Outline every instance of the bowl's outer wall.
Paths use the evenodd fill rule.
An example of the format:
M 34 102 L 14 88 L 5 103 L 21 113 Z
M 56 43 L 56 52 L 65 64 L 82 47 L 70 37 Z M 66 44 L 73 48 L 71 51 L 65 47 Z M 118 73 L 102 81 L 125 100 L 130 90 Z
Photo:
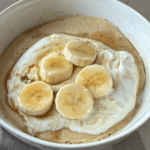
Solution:
M 148 61 L 150 57 L 150 26 L 148 22 L 140 15 L 132 9 L 125 5 L 117 1 L 111 0 L 58 0 L 36 0 L 32 1 L 28 0 L 23 0 L 11 6 L 0 14 L 0 53 L 3 52 L 10 42 L 12 41 L 20 34 L 24 31 L 34 26 L 41 24 L 50 20 L 54 19 L 59 16 L 65 16 L 75 14 L 102 17 L 108 20 L 119 27 L 119 29 L 123 32 L 125 36 L 129 37 L 131 41 L 134 45 L 140 54 L 144 61 L 146 69 L 147 79 L 149 75 L 149 63 Z M 107 139 L 100 141 L 92 143 L 71 145 L 65 144 L 60 144 L 43 141 L 26 134 L 10 125 L 4 116 L 0 111 L 0 122 L 2 126 L 15 136 L 21 140 L 33 146 L 43 149 L 49 149 L 53 147 L 62 148 L 83 148 L 88 147 L 94 149 L 93 146 L 99 146 L 99 150 L 104 148 L 117 142 L 128 135 L 144 123 L 148 119 L 150 115 L 149 100 L 149 80 L 146 80 L 146 87 L 142 99 L 142 108 L 139 113 L 129 125 L 123 130 L 118 134 Z

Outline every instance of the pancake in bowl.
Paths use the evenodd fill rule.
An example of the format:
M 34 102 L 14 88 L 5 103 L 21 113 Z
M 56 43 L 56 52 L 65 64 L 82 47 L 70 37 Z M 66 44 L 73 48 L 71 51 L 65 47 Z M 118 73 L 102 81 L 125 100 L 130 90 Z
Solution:
M 103 50 L 108 49 L 118 52 L 119 51 L 125 51 L 129 53 L 134 57 L 135 63 L 138 68 L 139 80 L 138 93 L 137 91 L 136 100 L 142 92 L 144 85 L 145 79 L 145 75 L 143 63 L 141 58 L 135 49 L 132 45 L 123 35 L 118 28 L 106 20 L 101 18 L 90 17 L 80 16 L 70 16 L 64 18 L 62 17 L 55 20 L 34 28 L 27 31 L 22 34 L 9 45 L 5 53 L 3 53 L 0 64 L 1 68 L 3 68 L 3 72 L 1 72 L 1 79 L 0 81 L 2 85 L 5 80 L 5 89 L 1 86 L 1 94 L 2 98 L 1 102 L 1 106 L 3 106 L 2 110 L 10 122 L 10 123 L 14 125 L 25 132 L 32 134 L 37 137 L 45 140 L 60 143 L 84 143 L 96 141 L 104 139 L 116 133 L 122 129 L 133 119 L 135 115 L 138 111 L 140 107 L 137 103 L 130 113 L 121 121 L 110 127 L 105 131 L 99 134 L 95 133 L 94 134 L 82 132 L 70 131 L 72 130 L 76 130 L 71 127 L 65 126 L 59 130 L 53 131 L 48 131 L 50 130 L 45 131 L 32 133 L 24 124 L 25 119 L 18 111 L 17 107 L 13 101 L 11 102 L 12 107 L 11 108 L 6 97 L 6 90 L 8 93 L 6 82 L 10 79 L 10 75 L 8 73 L 12 69 L 18 60 L 30 47 L 36 43 L 41 39 L 50 35 L 56 38 L 60 38 L 63 33 L 65 39 L 70 38 L 74 38 L 71 40 L 76 40 L 76 38 L 81 39 L 79 38 L 86 40 L 87 38 L 93 40 L 100 41 L 103 45 Z M 37 116 L 38 120 L 43 120 L 53 114 L 50 113 L 52 110 L 55 112 L 59 111 L 54 108 L 56 107 L 52 107 L 47 114 L 45 114 L 42 116 Z M 56 86 L 52 84 L 51 87 L 54 91 L 54 98 L 56 93 L 61 87 L 60 83 Z M 105 63 L 100 61 L 97 56 L 94 62 L 91 63 L 96 63 L 100 65 L 104 65 L 107 61 L 105 58 Z M 76 69 L 80 69 L 77 71 L 81 71 L 83 66 L 75 66 L 73 69 L 73 74 Z M 66 83 L 60 82 L 64 84 L 63 85 L 74 82 L 74 77 L 73 79 Z M 80 126 L 82 127 L 84 123 L 80 119 Z M 117 84 L 113 84 L 113 88 L 117 88 L 118 86 Z M 28 78 L 22 78 L 21 77 L 22 81 L 28 80 Z M 4 63 L 7 58 L 8 64 Z M 32 78 L 33 81 L 37 79 Z M 91 41 L 94 43 L 96 41 Z M 86 43 L 90 42 L 90 40 Z M 102 56 L 106 56 L 105 54 Z M 112 101 L 114 100 L 112 97 Z M 97 122 L 95 119 L 95 123 Z M 75 77 L 76 79 L 76 72 Z

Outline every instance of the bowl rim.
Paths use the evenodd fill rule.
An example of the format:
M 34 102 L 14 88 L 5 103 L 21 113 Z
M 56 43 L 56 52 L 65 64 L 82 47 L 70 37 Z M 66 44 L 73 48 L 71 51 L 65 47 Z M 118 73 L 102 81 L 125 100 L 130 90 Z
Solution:
M 122 133 L 120 134 L 118 134 L 114 137 L 110 137 L 106 139 L 102 139 L 104 140 L 89 143 L 75 144 L 64 144 L 51 142 L 40 139 L 32 136 L 16 128 L 10 124 L 0 118 L 0 125 L 4 128 L 9 132 L 12 134 L 13 133 L 14 133 L 13 135 L 19 139 L 18 135 L 19 136 L 23 138 L 19 140 L 26 139 L 24 140 L 29 141 L 42 146 L 47 146 L 57 148 L 88 148 L 96 146 L 104 145 L 104 144 L 106 145 L 110 143 L 118 141 L 124 137 L 125 137 L 137 130 L 140 127 L 150 118 L 150 114 L 147 113 L 147 110 L 145 110 L 145 115 L 147 115 L 143 118 L 141 120 L 139 123 L 132 126 L 128 129 Z M 135 10 L 129 6 L 123 3 L 123 2 L 111 0 L 112 1 L 115 3 L 119 3 L 124 7 L 125 7 L 129 10 L 135 14 L 140 18 L 150 27 L 150 24 L 148 20 Z M 19 0 L 8 7 L 1 12 L 0 13 L 0 17 L 2 17 L 8 11 L 10 11 L 16 7 L 25 3 L 31 0 Z

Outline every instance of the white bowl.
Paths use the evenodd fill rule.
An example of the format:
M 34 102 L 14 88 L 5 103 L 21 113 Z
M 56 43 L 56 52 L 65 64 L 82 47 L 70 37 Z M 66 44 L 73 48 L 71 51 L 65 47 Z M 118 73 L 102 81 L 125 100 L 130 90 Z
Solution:
M 114 0 L 31 0 L 24 0 L 16 3 L 8 8 L 0 14 L 0 53 L 2 53 L 10 42 L 14 40 L 16 36 L 20 34 L 24 31 L 34 26 L 41 24 L 50 20 L 54 19 L 59 16 L 63 16 L 75 14 L 91 16 L 97 16 L 105 18 L 117 26 L 122 32 L 131 42 L 135 47 L 143 59 L 145 67 L 146 75 L 146 82 L 142 97 L 142 106 L 139 112 L 134 118 L 125 128 L 115 135 L 106 139 L 96 142 L 84 144 L 71 144 L 73 145 L 65 144 L 60 144 L 44 141 L 31 136 L 21 131 L 9 124 L 7 119 L 0 111 L 0 124 L 8 131 L 16 137 L 25 142 L 33 146 L 43 149 L 49 149 L 53 147 L 58 148 L 86 148 L 94 149 L 95 146 L 98 146 L 100 150 L 121 140 L 141 126 L 145 122 L 147 121 L 150 115 L 150 101 L 149 103 L 150 95 L 150 88 L 149 73 L 150 69 L 149 66 L 150 48 L 150 26 L 149 22 L 145 19 L 138 13 L 129 7 L 118 1 Z

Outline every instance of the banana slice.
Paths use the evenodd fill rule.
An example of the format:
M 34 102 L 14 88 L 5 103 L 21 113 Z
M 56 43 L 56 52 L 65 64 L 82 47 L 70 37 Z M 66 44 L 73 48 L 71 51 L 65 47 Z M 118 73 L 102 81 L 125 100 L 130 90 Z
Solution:
M 84 42 L 82 42 L 78 40 L 73 40 L 69 42 L 68 42 L 65 47 L 64 52 L 65 58 L 69 61 L 78 66 L 85 66 L 89 65 L 94 62 L 95 58 L 96 60 L 97 53 L 95 49 L 91 46 Z
M 45 114 L 50 108 L 52 106 L 53 98 L 53 93 L 50 86 L 42 81 L 36 81 L 28 85 L 23 89 L 18 98 L 19 107 L 22 112 L 28 115 L 36 116 Z
M 73 119 L 81 118 L 82 117 L 88 115 L 93 107 L 93 99 L 92 94 L 89 92 L 90 91 L 81 85 L 73 84 L 69 84 L 62 87 L 61 88 L 57 94 L 55 102 L 56 104 L 56 108 L 61 115 L 66 118 Z
M 48 83 L 54 85 L 52 84 L 57 84 L 66 80 L 71 76 L 73 69 L 73 64 L 70 62 L 66 60 L 64 56 L 54 56 L 52 57 L 46 57 L 43 59 L 42 60 L 40 64 L 40 74 L 39 72 L 41 79 L 42 77 L 42 80 Z
M 75 82 L 77 83 L 75 84 L 79 84 L 84 86 L 85 87 L 92 93 L 93 97 L 93 98 L 97 98 L 102 96 L 106 94 L 107 92 L 111 90 L 113 82 L 112 83 L 112 78 L 109 72 L 105 67 L 98 65 L 91 65 L 89 66 L 88 66 L 81 70 L 79 74 L 78 74 Z

